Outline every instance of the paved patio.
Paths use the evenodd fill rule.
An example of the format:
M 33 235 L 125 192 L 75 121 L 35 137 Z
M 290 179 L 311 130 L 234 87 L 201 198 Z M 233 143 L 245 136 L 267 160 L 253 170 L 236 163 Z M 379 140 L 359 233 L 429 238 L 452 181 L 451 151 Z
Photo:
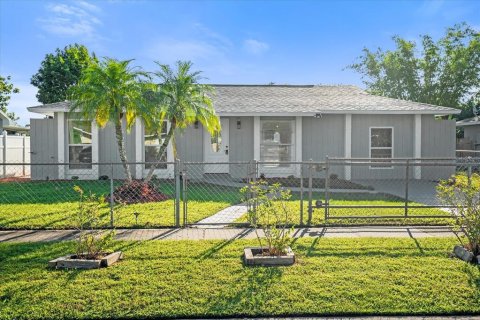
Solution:
M 293 236 L 295 238 L 308 237 L 345 238 L 360 237 L 401 237 L 408 238 L 443 237 L 455 237 L 456 233 L 452 231 L 450 227 L 408 227 L 367 226 L 363 227 L 331 227 L 309 228 L 301 228 L 295 229 Z M 119 240 L 132 240 L 136 241 L 143 240 L 211 240 L 252 239 L 256 237 L 254 229 L 248 228 L 181 228 L 173 229 L 116 229 L 116 238 Z M 73 240 L 79 231 L 74 230 L 5 230 L 0 232 L 0 242 L 35 242 L 64 241 Z

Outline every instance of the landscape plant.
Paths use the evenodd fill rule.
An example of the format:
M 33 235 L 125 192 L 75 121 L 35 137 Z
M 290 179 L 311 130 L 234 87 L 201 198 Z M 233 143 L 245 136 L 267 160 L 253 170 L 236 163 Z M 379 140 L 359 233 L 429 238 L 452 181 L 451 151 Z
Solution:
M 156 63 L 161 69 L 153 74 L 160 80 L 156 91 L 149 96 L 153 106 L 152 110 L 146 114 L 144 118 L 146 126 L 153 131 L 160 137 L 165 121 L 169 122 L 170 126 L 156 155 L 156 162 L 152 164 L 148 173 L 145 179 L 146 184 L 153 178 L 155 170 L 164 160 L 164 154 L 170 141 L 174 142 L 174 138 L 176 130 L 186 128 L 198 122 L 212 135 L 219 133 L 221 129 L 220 121 L 213 107 L 213 103 L 211 98 L 214 94 L 214 90 L 212 86 L 198 83 L 202 80 L 201 71 L 191 71 L 192 63 L 189 61 L 177 61 L 175 70 L 168 65 Z
M 46 104 L 64 101 L 69 98 L 68 90 L 79 82 L 82 76 L 83 71 L 92 65 L 99 62 L 94 53 L 90 53 L 86 46 L 74 43 L 76 44 L 66 46 L 64 49 L 57 48 L 54 53 L 50 53 L 45 56 L 37 73 L 32 76 L 31 80 L 31 84 L 39 89 L 38 90 L 36 97 L 39 102 Z
M 148 113 L 151 106 L 148 104 L 151 100 L 146 98 L 146 93 L 152 91 L 156 88 L 148 82 L 149 74 L 131 65 L 132 60 L 121 61 L 105 57 L 102 61 L 93 64 L 84 70 L 78 83 L 70 89 L 70 98 L 72 102 L 71 112 L 79 112 L 83 118 L 95 120 L 97 125 L 103 128 L 109 123 L 113 123 L 119 154 L 128 184 L 132 180 L 132 176 L 126 153 L 123 123 L 125 119 L 127 132 L 131 129 L 135 121 L 136 117 Z
M 247 215 L 248 221 L 255 230 L 260 247 L 264 247 L 264 243 L 261 236 L 258 232 L 259 229 L 263 231 L 265 242 L 269 255 L 273 256 L 277 256 L 286 254 L 291 240 L 291 235 L 293 231 L 293 226 L 289 227 L 289 224 L 292 218 L 292 211 L 287 202 L 291 197 L 291 193 L 289 189 L 284 188 L 278 183 L 270 185 L 265 180 L 260 180 L 249 183 L 251 184 L 242 188 L 241 191 L 249 208 Z
M 4 112 L 7 116 L 8 117 L 14 121 L 18 120 L 18 118 L 14 112 L 10 112 L 7 108 L 12 94 L 16 94 L 20 92 L 20 90 L 11 83 L 11 76 L 8 76 L 4 77 L 0 75 L 0 111 Z
M 79 195 L 79 206 L 74 217 L 76 228 L 79 233 L 76 245 L 76 258 L 87 259 L 94 259 L 101 258 L 112 242 L 115 234 L 114 230 L 109 230 L 107 231 L 100 229 L 103 224 L 100 213 L 105 204 L 104 197 L 95 195 L 94 193 L 86 194 L 80 186 L 75 186 L 74 189 Z
M 480 33 L 465 23 L 461 23 L 447 29 L 443 37 L 436 41 L 429 35 L 420 35 L 420 43 L 397 36 L 393 37 L 395 48 L 391 50 L 373 49 L 363 48 L 363 54 L 349 67 L 360 74 L 368 91 L 374 94 L 395 98 L 457 108 L 471 108 L 474 104 L 479 102 L 480 96 Z M 472 113 L 466 112 L 464 117 Z
M 470 177 L 464 173 L 460 173 L 446 180 L 442 180 L 437 187 L 438 196 L 442 203 L 451 207 L 450 211 L 454 217 L 455 224 L 457 228 L 463 231 L 468 241 L 466 248 L 470 250 L 475 256 L 480 255 L 480 175 L 473 173 Z

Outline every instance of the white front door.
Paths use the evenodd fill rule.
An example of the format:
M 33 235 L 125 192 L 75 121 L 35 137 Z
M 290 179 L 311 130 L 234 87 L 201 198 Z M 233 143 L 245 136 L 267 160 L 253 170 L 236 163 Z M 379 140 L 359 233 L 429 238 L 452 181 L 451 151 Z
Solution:
M 229 169 L 228 164 L 212 164 L 215 163 L 229 162 L 229 118 L 221 118 L 221 134 L 213 137 L 206 131 L 204 131 L 204 161 L 208 163 L 213 163 L 205 165 L 205 173 L 228 173 Z

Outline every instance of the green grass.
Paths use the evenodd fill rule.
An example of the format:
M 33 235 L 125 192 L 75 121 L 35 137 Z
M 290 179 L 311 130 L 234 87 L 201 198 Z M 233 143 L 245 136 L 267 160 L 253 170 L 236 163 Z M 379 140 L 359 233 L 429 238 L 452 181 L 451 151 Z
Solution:
M 115 247 L 124 251 L 126 259 L 109 268 L 96 270 L 50 270 L 46 268 L 48 260 L 72 252 L 74 245 L 70 242 L 20 244 L 0 243 L 0 319 L 82 318 L 209 317 L 300 315 L 331 315 L 374 314 L 385 315 L 398 314 L 421 315 L 480 313 L 480 269 L 456 259 L 447 258 L 457 240 L 453 238 L 349 238 L 303 238 L 292 244 L 299 261 L 292 267 L 244 267 L 241 260 L 242 248 L 256 241 L 170 241 L 116 242 Z
M 75 213 L 78 207 L 78 195 L 73 189 L 73 185 L 78 185 L 87 192 L 91 192 L 100 195 L 108 195 L 110 188 L 110 181 L 82 181 L 47 181 L 0 183 L 0 229 L 13 229 L 17 228 L 28 229 L 67 229 L 73 227 L 71 218 Z M 174 225 L 174 200 L 175 195 L 174 186 L 171 181 L 156 181 L 159 189 L 164 193 L 170 196 L 171 200 L 161 202 L 137 204 L 115 207 L 114 214 L 115 226 L 119 228 L 124 227 L 158 227 Z M 188 190 L 188 222 L 190 223 L 198 221 L 211 215 L 232 204 L 239 202 L 240 195 L 236 188 L 220 187 L 208 184 L 190 183 Z M 102 211 L 103 224 L 108 227 L 110 220 L 110 210 L 107 203 Z M 134 211 L 139 213 L 138 223 L 135 218 Z M 116 181 L 115 186 L 121 184 Z
M 73 189 L 73 185 L 78 185 L 88 192 L 105 195 L 109 193 L 110 187 L 110 181 L 43 181 L 0 183 L 0 229 L 66 229 L 74 227 L 71 218 L 78 208 L 78 196 Z M 129 227 L 161 227 L 174 225 L 174 201 L 175 193 L 173 181 L 155 181 L 161 191 L 170 196 L 171 200 L 160 202 L 128 205 L 123 207 L 116 207 L 114 211 L 114 224 L 116 228 Z M 205 183 L 189 183 L 188 192 L 188 210 L 187 223 L 193 223 L 214 214 L 227 207 L 241 202 L 241 195 L 238 188 L 228 187 Z M 330 202 L 333 205 L 404 205 L 401 198 L 383 194 L 357 193 L 334 193 Z M 328 223 L 339 224 L 379 224 L 402 225 L 410 224 L 443 225 L 451 223 L 451 219 L 445 218 L 435 218 L 409 219 L 396 218 L 392 219 L 356 219 L 328 220 Z M 395 215 L 400 217 L 404 215 L 404 210 L 400 208 L 376 209 L 356 209 L 330 209 L 330 216 L 357 216 Z M 300 205 L 298 193 L 293 195 L 293 199 L 290 206 L 295 217 L 290 223 L 299 225 L 300 221 Z M 437 209 L 410 209 L 409 214 L 414 215 L 447 215 L 444 211 Z M 324 214 L 324 209 L 315 209 L 312 216 L 312 225 L 325 225 Z M 103 225 L 108 227 L 110 220 L 110 210 L 107 204 L 102 211 Z M 313 193 L 313 200 L 323 199 L 324 193 Z M 307 222 L 307 200 L 305 197 L 304 206 L 304 222 Z M 238 218 L 237 222 L 243 223 L 247 221 L 246 216 Z M 136 222 L 134 212 L 140 213 Z M 114 182 L 117 187 L 121 182 Z

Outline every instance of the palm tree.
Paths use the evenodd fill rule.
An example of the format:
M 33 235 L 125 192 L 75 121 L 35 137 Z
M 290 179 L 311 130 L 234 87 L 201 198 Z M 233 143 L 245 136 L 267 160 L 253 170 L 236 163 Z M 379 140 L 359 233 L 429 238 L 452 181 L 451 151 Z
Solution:
M 191 71 L 192 63 L 189 61 L 177 61 L 175 71 L 168 65 L 161 64 L 156 62 L 160 69 L 159 71 L 154 73 L 159 79 L 158 91 L 155 97 L 155 101 L 156 109 L 145 118 L 145 122 L 148 127 L 160 133 L 165 119 L 170 122 L 170 127 L 161 146 L 156 156 L 157 162 L 152 165 L 145 179 L 145 183 L 149 182 L 153 176 L 154 170 L 158 167 L 170 141 L 174 141 L 175 129 L 183 129 L 193 124 L 198 121 L 212 135 L 219 133 L 221 129 L 219 118 L 214 110 L 212 101 L 210 96 L 214 93 L 213 87 L 198 83 L 202 79 L 200 71 Z
M 142 80 L 149 79 L 148 74 L 135 67 L 130 66 L 131 60 L 121 61 L 109 58 L 105 58 L 100 62 L 92 65 L 85 69 L 78 84 L 71 88 L 71 95 L 72 103 L 71 112 L 79 112 L 85 119 L 94 119 L 99 126 L 103 128 L 111 121 L 114 125 L 119 154 L 125 173 L 127 181 L 131 182 L 132 176 L 128 162 L 125 145 L 122 123 L 124 117 L 126 120 L 126 129 L 130 130 L 138 114 L 142 114 L 148 110 L 148 101 L 145 97 L 145 90 L 153 90 L 152 85 Z

